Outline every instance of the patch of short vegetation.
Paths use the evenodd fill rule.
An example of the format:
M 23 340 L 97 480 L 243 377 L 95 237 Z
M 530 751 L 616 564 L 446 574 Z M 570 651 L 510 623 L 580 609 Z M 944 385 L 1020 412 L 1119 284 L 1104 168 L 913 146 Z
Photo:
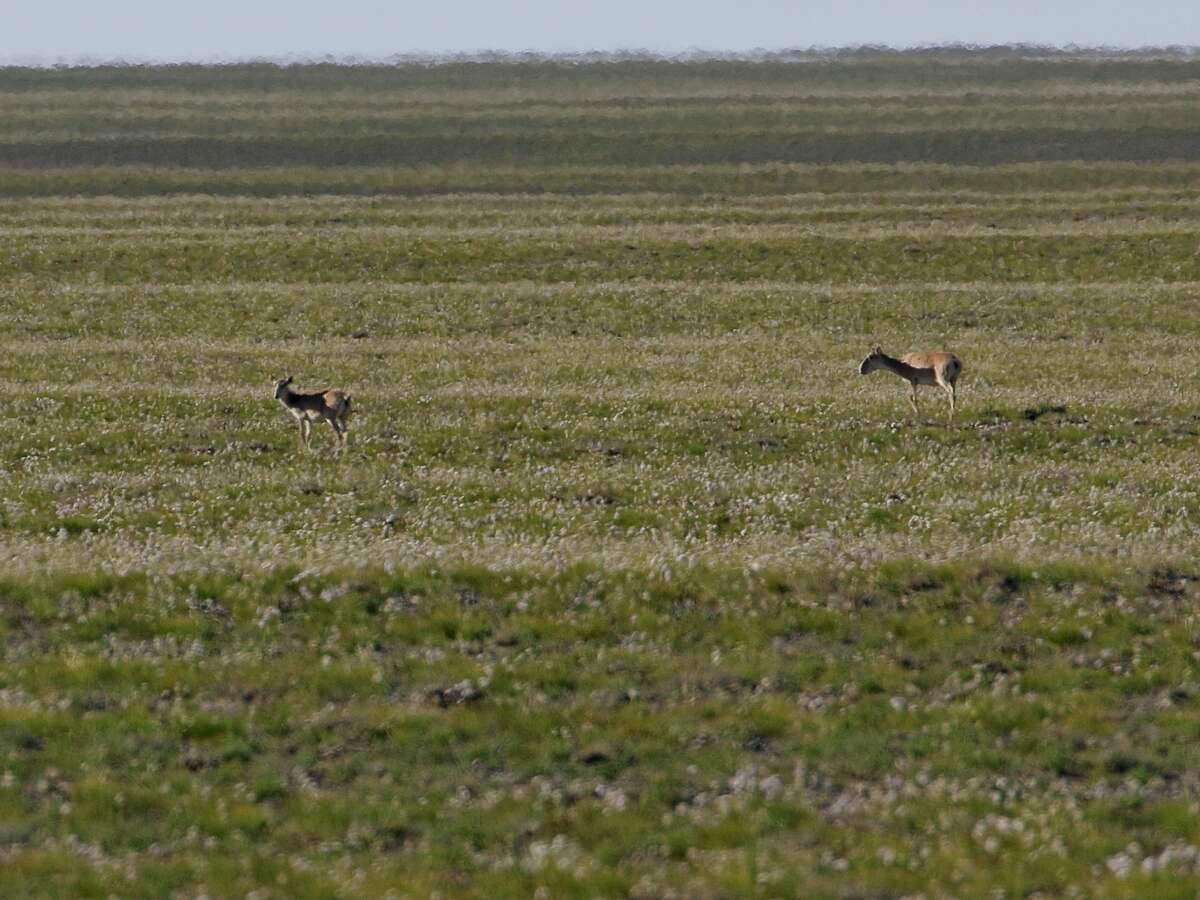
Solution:
M 117 578 L 95 588 L 71 616 L 35 612 L 9 633 L 0 746 L 8 888 L 38 876 L 47 848 L 60 848 L 60 871 L 116 891 L 167 885 L 159 867 L 204 849 L 209 891 L 240 892 L 258 882 L 253 859 L 281 859 L 280 870 L 323 891 L 364 890 L 413 878 L 433 889 L 520 891 L 542 885 L 585 894 L 601 872 L 613 893 L 657 883 L 713 888 L 712 860 L 750 845 L 780 883 L 856 884 L 865 891 L 966 891 L 983 881 L 1059 893 L 1123 876 L 1110 862 L 1133 841 L 1137 878 L 1189 879 L 1194 833 L 1186 816 L 1193 642 L 1186 606 L 1195 582 L 1179 569 L 1179 593 L 1164 603 L 1159 572 L 1114 573 L 1082 567 L 1046 573 L 1012 562 L 931 566 L 915 562 L 847 575 L 676 566 L 660 571 L 370 570 L 288 578 L 205 577 L 204 595 L 231 613 L 229 627 L 212 633 L 192 575 Z M 82 597 L 70 578 L 30 577 L 0 584 L 10 622 L 31 596 Z M 87 628 L 96 613 L 120 620 L 195 621 L 194 637 L 185 643 L 141 636 L 157 629 Z M 1114 803 L 1137 814 L 1104 815 Z

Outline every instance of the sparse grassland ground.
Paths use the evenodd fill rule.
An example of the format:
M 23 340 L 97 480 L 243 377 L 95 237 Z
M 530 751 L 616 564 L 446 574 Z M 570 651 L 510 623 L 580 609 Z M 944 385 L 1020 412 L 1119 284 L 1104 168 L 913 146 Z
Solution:
M 1187 57 L 994 54 L 853 55 L 794 62 L 529 64 L 0 72 L 0 640 L 0 894 L 7 896 L 505 897 L 1040 896 L 1194 896 L 1200 887 L 1200 470 L 1200 63 Z M 956 422 L 931 390 L 914 418 L 899 380 L 854 372 L 874 342 L 890 350 L 953 348 L 965 363 Z M 335 462 L 326 425 L 306 456 L 268 385 L 288 372 L 304 387 L 345 386 L 356 404 L 350 453 Z

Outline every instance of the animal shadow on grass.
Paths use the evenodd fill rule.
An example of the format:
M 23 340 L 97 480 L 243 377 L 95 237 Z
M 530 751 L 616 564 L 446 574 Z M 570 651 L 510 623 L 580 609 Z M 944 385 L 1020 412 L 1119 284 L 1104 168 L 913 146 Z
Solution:
M 1068 406 L 1060 404 L 1056 405 L 1048 404 L 1041 404 L 1035 407 L 1028 407 L 1023 412 L 1023 417 L 1029 421 L 1035 421 L 1043 416 L 1051 414 L 1066 414 Z

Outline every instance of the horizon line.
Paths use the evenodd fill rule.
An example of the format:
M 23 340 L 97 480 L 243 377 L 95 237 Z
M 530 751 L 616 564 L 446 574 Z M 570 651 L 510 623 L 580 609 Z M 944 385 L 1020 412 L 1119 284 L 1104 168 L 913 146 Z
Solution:
M 958 55 L 1022 58 L 1072 58 L 1131 59 L 1159 57 L 1189 59 L 1200 57 L 1200 45 L 1093 45 L 1016 42 L 989 44 L 965 42 L 935 42 L 898 45 L 871 43 L 799 47 L 727 49 L 691 48 L 679 51 L 657 50 L 646 48 L 523 50 L 487 49 L 432 51 L 404 51 L 386 55 L 298 51 L 284 54 L 213 55 L 207 58 L 77 54 L 0 54 L 0 69 L 68 69 L 134 67 L 269 65 L 279 67 L 328 65 L 350 67 L 399 67 L 409 65 L 448 65 L 470 63 L 564 63 L 575 64 L 628 62 L 756 62 L 797 63 L 875 57 Z

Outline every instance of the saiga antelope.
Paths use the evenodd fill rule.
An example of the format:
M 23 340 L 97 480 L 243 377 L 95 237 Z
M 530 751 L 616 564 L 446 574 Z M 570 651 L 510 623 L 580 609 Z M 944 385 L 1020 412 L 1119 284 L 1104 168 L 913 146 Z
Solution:
M 347 433 L 348 429 L 347 420 L 351 412 L 351 397 L 339 389 L 329 389 L 312 392 L 299 392 L 291 389 L 292 375 L 274 382 L 274 396 L 291 414 L 299 423 L 300 440 L 303 446 L 311 451 L 310 439 L 311 423 L 323 419 L 329 422 L 338 437 L 338 446 L 335 450 L 335 454 L 345 449 L 348 439 Z
M 910 403 L 915 413 L 919 414 L 916 398 L 917 385 L 939 386 L 946 392 L 950 403 L 949 421 L 951 421 L 955 410 L 956 392 L 955 385 L 962 368 L 960 361 L 954 354 L 942 351 L 909 353 L 897 359 L 887 355 L 877 346 L 862 362 L 859 369 L 860 374 L 865 375 L 879 369 L 886 369 L 893 372 L 910 383 Z

